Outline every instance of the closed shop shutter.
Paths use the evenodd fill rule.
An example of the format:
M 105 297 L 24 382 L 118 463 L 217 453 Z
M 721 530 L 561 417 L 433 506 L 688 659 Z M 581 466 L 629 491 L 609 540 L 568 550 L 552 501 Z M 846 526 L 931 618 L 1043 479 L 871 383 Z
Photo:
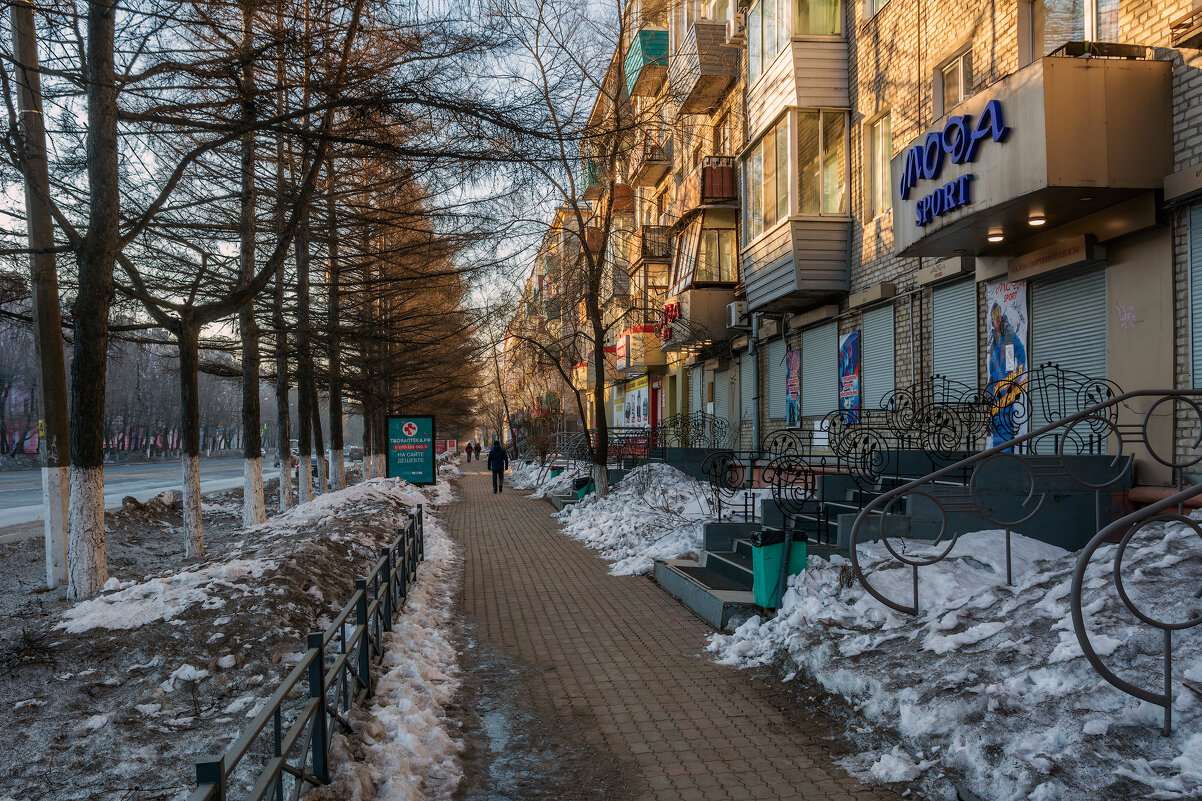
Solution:
M 768 377 L 766 388 L 768 399 L 769 418 L 775 420 L 783 420 L 786 416 L 786 375 L 785 360 L 786 346 L 783 338 L 770 341 L 766 350 Z
M 745 355 L 740 359 L 741 371 L 740 380 L 741 402 L 741 419 L 750 421 L 754 418 L 755 394 L 755 381 L 754 362 L 755 356 Z
M 801 353 L 801 415 L 806 416 L 823 416 L 838 408 L 838 325 L 833 322 L 803 331 Z
M 1202 387 L 1202 204 L 1196 204 L 1190 207 L 1189 230 L 1190 289 L 1190 307 L 1192 363 L 1192 385 L 1196 388 Z
M 714 373 L 714 415 L 719 419 L 724 420 L 728 420 L 730 416 L 729 411 L 729 378 L 728 371 L 723 370 Z
M 1057 364 L 1063 369 L 1077 371 L 1091 378 L 1105 378 L 1107 373 L 1107 298 L 1105 270 L 1098 269 L 1086 274 L 1046 281 L 1034 281 L 1030 287 L 1031 305 L 1031 352 L 1028 364 L 1033 368 L 1049 363 Z
M 689 413 L 696 413 L 704 411 L 703 397 L 703 369 L 700 367 L 695 367 L 689 373 L 689 391 L 690 402 Z
M 932 370 L 934 375 L 940 375 L 973 388 L 977 387 L 977 364 L 978 360 L 977 333 L 978 324 L 975 280 L 969 280 L 938 288 L 933 291 L 932 310 Z
M 893 305 L 886 305 L 864 312 L 862 319 L 861 366 L 861 407 L 868 409 L 882 408 L 883 399 L 895 388 L 894 311 Z

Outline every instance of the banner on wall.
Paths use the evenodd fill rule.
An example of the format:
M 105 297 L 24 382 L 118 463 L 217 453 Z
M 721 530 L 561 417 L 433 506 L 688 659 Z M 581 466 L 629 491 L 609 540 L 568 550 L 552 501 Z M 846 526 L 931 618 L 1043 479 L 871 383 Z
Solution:
M 860 331 L 856 330 L 842 335 L 839 341 L 839 409 L 844 412 L 843 421 L 857 423 L 860 406 L 861 383 Z
M 1024 406 L 1015 406 L 1025 388 L 1027 377 L 1027 354 L 1029 323 L 1027 309 L 1027 285 L 1025 281 L 1010 281 L 1003 278 L 986 283 L 987 370 L 990 392 L 994 399 L 991 411 L 990 448 L 1028 431 L 1028 410 Z
M 800 372 L 801 350 L 791 350 L 786 353 L 786 426 L 791 427 L 799 426 L 801 421 L 800 404 Z
M 647 375 L 643 376 L 626 385 L 623 414 L 624 426 L 629 427 L 639 427 L 646 428 L 650 427 L 650 395 Z

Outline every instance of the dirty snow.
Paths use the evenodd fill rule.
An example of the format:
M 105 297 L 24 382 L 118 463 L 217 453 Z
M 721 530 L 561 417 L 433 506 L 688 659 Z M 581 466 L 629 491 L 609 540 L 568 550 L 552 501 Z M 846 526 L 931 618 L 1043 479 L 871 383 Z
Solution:
M 1104 681 L 1082 657 L 1070 618 L 1069 593 L 1076 554 L 1014 535 L 1015 586 L 1005 585 L 1003 531 L 964 534 L 947 560 L 921 570 L 920 614 L 912 619 L 880 605 L 853 579 L 847 560 L 811 558 L 809 570 L 793 578 L 775 619 L 752 618 L 731 634 L 712 634 L 709 648 L 719 662 L 742 667 L 772 663 L 785 672 L 797 672 L 850 705 L 852 737 L 875 746 L 840 763 L 858 777 L 881 782 L 908 782 L 933 798 L 954 800 L 953 779 L 983 799 L 1061 801 L 1086 798 L 1167 799 L 1202 797 L 1202 697 L 1180 681 L 1202 682 L 1202 630 L 1177 633 L 1175 641 L 1174 734 L 1160 736 L 1160 709 L 1127 696 Z M 1199 612 L 1196 590 L 1202 583 L 1202 543 L 1184 526 L 1173 524 L 1141 534 L 1128 551 L 1124 580 L 1133 598 L 1177 620 Z M 1083 603 L 1098 650 L 1117 673 L 1155 690 L 1161 674 L 1159 631 L 1140 625 L 1121 603 L 1110 579 L 1115 545 L 1098 550 L 1086 575 Z M 862 545 L 859 551 L 874 586 L 897 600 L 909 601 L 910 572 L 890 560 L 880 543 Z M 920 552 L 925 545 L 910 541 L 902 546 Z
M 707 495 L 708 487 L 666 464 L 648 464 L 631 471 L 603 497 L 591 494 L 557 514 L 565 534 L 598 551 L 605 558 L 614 562 L 610 572 L 616 575 L 636 575 L 650 572 L 655 559 L 668 559 L 698 554 L 703 544 L 702 523 L 711 517 Z

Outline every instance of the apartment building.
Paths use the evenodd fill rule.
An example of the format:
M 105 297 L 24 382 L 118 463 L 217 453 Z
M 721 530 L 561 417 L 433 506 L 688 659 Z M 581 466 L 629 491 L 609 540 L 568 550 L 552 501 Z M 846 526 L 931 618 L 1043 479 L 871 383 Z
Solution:
M 636 2 L 620 59 L 627 100 L 640 112 L 620 180 L 630 191 L 625 323 L 614 340 L 615 372 L 608 414 L 616 425 L 650 425 L 674 413 L 701 411 L 738 423 L 735 446 L 748 447 L 778 427 L 813 428 L 837 408 L 877 408 L 896 390 L 939 376 L 948 385 L 972 388 L 1048 363 L 1127 389 L 1202 386 L 1202 30 L 1202 13 L 1187 0 L 759 0 L 755 2 Z M 1161 454 L 1190 446 L 1200 431 L 1196 418 L 1157 412 L 1153 440 Z M 1133 403 L 1119 422 L 1133 422 L 1146 410 Z M 1166 477 L 1149 462 L 1143 480 Z

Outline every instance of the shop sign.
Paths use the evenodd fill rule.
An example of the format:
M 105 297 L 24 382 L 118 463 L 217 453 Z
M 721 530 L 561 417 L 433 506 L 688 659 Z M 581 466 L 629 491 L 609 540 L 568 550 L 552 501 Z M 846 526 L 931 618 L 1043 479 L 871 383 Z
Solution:
M 1094 238 L 1087 235 L 1081 235 L 1014 258 L 1010 261 L 1009 276 L 1011 280 L 1023 279 L 1085 262 L 1099 260 L 1105 257 L 1100 247 L 1096 246 Z
M 662 312 L 662 319 L 660 328 L 661 340 L 666 343 L 672 339 L 672 323 L 681 318 L 681 305 L 679 301 L 672 301 L 664 305 Z
M 923 142 L 907 150 L 899 187 L 900 198 L 908 201 L 912 189 L 922 180 L 938 180 L 946 159 L 956 165 L 976 162 L 981 144 L 987 137 L 998 143 L 1004 142 L 1011 129 L 1004 124 L 1002 106 L 998 99 L 987 103 L 974 125 L 971 115 L 954 116 L 949 119 L 942 130 L 929 132 Z M 964 174 L 917 200 L 915 226 L 925 227 L 937 218 L 971 202 L 971 183 L 974 179 L 973 174 Z
M 435 419 L 430 416 L 388 416 L 387 421 L 388 451 L 387 476 L 401 478 L 413 484 L 432 484 L 435 480 L 435 456 L 434 441 Z
M 625 427 L 649 428 L 651 424 L 649 383 L 647 375 L 645 375 L 626 385 L 622 422 Z

